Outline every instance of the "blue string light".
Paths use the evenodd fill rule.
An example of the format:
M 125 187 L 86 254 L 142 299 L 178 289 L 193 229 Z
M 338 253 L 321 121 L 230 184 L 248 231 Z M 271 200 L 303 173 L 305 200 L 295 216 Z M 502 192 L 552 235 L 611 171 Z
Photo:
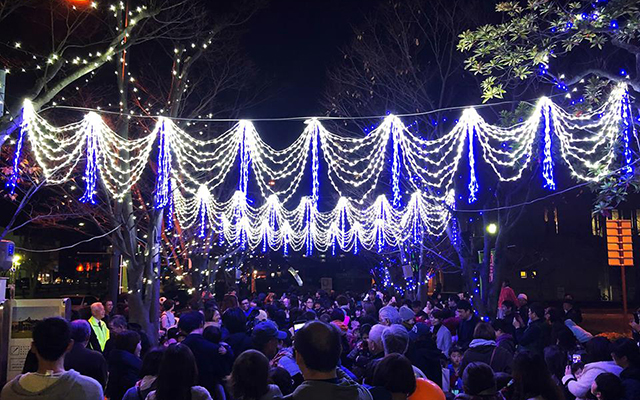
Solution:
M 623 150 L 625 165 L 624 170 L 625 174 L 633 175 L 632 158 L 632 153 L 630 145 L 632 135 L 636 136 L 635 128 L 628 90 L 626 90 L 622 100 L 622 110 L 623 134 L 622 136 L 624 152 Z
M 319 199 L 319 149 L 318 151 L 319 143 L 319 135 L 320 131 L 317 125 L 312 140 L 312 200 L 314 209 L 317 210 L 318 203 Z
M 467 132 L 468 132 L 469 148 L 469 162 L 470 172 L 468 188 L 469 190 L 469 195 L 468 202 L 469 204 L 473 203 L 478 200 L 476 195 L 479 189 L 479 186 L 476 177 L 475 162 L 474 147 L 474 143 L 475 127 L 468 127 Z
M 311 256 L 313 253 L 313 236 L 312 225 L 314 224 L 314 220 L 312 200 L 307 199 L 305 207 L 306 221 L 306 238 L 305 242 L 306 246 L 306 253 L 305 251 L 306 256 Z
M 283 254 L 285 257 L 288 256 L 289 252 L 288 251 L 288 243 L 289 241 L 288 232 L 285 232 L 283 236 Z
M 169 202 L 170 192 L 169 194 L 170 183 L 169 185 L 171 170 L 171 160 L 170 141 L 167 130 L 165 128 L 165 123 L 163 119 L 161 126 L 160 131 L 158 159 L 157 158 L 158 167 L 158 172 L 156 181 L 155 196 L 155 208 L 158 209 L 164 208 Z
M 554 180 L 552 152 L 552 141 L 551 134 L 552 136 L 553 123 L 551 119 L 551 106 L 546 104 L 543 108 L 544 130 L 544 143 L 543 152 L 544 156 L 543 161 L 543 177 L 545 181 L 544 188 L 551 190 L 556 190 L 556 184 Z
M 225 239 L 224 234 L 224 224 L 223 215 L 221 212 L 220 217 L 220 228 L 218 234 L 218 245 L 223 247 Z
M 22 121 L 20 124 L 20 131 L 13 159 L 12 170 L 11 174 L 5 186 L 9 191 L 11 195 L 15 194 L 15 191 L 19 177 L 19 172 L 20 158 L 23 145 L 24 141 L 24 137 L 27 131 L 28 127 L 28 123 L 24 119 L 24 109 L 23 112 Z
M 174 202 L 171 190 L 171 182 L 169 179 L 168 189 L 169 197 L 168 202 L 168 206 L 166 214 L 166 227 L 168 230 L 172 230 L 174 226 L 174 220 L 173 222 L 174 214 Z
M 379 217 L 376 221 L 377 251 L 378 253 L 382 253 L 385 245 L 384 226 L 386 218 L 386 214 L 384 208 L 384 203 L 380 201 L 380 212 Z
M 400 158 L 399 141 L 400 139 L 398 129 L 394 129 L 393 123 L 391 123 L 391 127 L 393 146 L 392 178 L 392 182 L 393 198 L 392 204 L 394 208 L 399 208 L 401 205 L 400 178 Z
M 206 222 L 207 216 L 207 209 L 205 201 L 205 199 L 201 197 L 200 201 L 198 214 L 200 223 L 198 237 L 201 238 L 205 238 L 207 234 L 207 226 Z
M 85 191 L 83 195 L 80 199 L 80 202 L 84 203 L 88 202 L 95 205 L 96 201 L 94 197 L 96 191 L 97 175 L 97 164 L 98 142 L 98 138 L 93 125 L 89 125 L 87 134 L 86 153 L 87 160 L 83 179 L 85 182 Z

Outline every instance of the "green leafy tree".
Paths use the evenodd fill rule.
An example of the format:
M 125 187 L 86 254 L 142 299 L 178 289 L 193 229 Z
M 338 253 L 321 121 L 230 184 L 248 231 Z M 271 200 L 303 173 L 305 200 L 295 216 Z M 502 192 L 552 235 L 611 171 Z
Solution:
M 508 90 L 535 82 L 548 82 L 565 89 L 588 78 L 602 78 L 587 80 L 585 90 L 585 100 L 599 100 L 608 82 L 625 82 L 636 91 L 640 91 L 640 47 L 637 43 L 640 36 L 640 3 L 634 0 L 586 1 L 567 2 L 544 0 L 499 2 L 495 10 L 503 15 L 502 23 L 488 24 L 473 30 L 468 30 L 459 35 L 458 49 L 469 54 L 465 62 L 466 69 L 483 78 L 481 85 L 484 102 L 502 97 Z M 571 69 L 571 76 L 557 72 L 558 67 Z M 621 62 L 636 66 L 628 71 L 621 68 Z

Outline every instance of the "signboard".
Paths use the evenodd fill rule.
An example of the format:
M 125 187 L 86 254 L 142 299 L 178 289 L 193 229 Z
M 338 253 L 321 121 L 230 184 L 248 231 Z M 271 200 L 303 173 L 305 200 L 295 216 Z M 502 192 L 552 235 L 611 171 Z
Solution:
M 631 220 L 606 220 L 606 229 L 608 261 L 610 266 L 634 266 L 632 238 Z
M 321 289 L 327 292 L 330 292 L 332 289 L 332 278 L 328 277 L 322 277 L 324 278 L 320 278 Z
M 32 340 L 32 332 L 33 328 L 37 323 L 45 318 L 58 316 L 69 319 L 71 309 L 69 299 L 17 299 L 10 301 L 11 313 L 11 323 L 9 335 L 9 344 L 7 366 L 7 380 L 10 380 L 22 372 L 26 356 L 30 349 Z

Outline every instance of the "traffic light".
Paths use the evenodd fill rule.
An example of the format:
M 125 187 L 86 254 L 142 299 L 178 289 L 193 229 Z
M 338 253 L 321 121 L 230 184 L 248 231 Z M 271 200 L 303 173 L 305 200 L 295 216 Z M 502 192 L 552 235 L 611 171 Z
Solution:
M 607 244 L 609 266 L 634 266 L 631 224 L 631 220 L 606 220 Z

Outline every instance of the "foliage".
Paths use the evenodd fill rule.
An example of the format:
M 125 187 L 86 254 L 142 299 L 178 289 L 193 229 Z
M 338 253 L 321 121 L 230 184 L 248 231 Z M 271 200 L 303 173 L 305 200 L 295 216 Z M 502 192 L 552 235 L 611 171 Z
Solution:
M 504 15 L 502 23 L 484 25 L 474 30 L 467 30 L 459 35 L 458 50 L 471 53 L 465 61 L 465 69 L 483 77 L 481 85 L 483 102 L 502 97 L 508 90 L 533 79 L 551 83 L 564 90 L 590 75 L 598 76 L 614 82 L 625 81 L 637 90 L 640 86 L 640 75 L 631 80 L 628 73 L 620 71 L 620 56 L 609 62 L 605 59 L 578 72 L 573 77 L 556 76 L 550 69 L 551 59 L 561 60 L 572 54 L 586 55 L 590 61 L 597 57 L 612 58 L 613 52 L 622 56 L 636 56 L 640 54 L 640 47 L 634 44 L 640 36 L 640 4 L 635 0 L 586 1 L 564 2 L 545 0 L 499 2 L 496 6 L 496 11 Z M 596 82 L 589 81 L 588 90 L 596 92 L 602 88 Z

